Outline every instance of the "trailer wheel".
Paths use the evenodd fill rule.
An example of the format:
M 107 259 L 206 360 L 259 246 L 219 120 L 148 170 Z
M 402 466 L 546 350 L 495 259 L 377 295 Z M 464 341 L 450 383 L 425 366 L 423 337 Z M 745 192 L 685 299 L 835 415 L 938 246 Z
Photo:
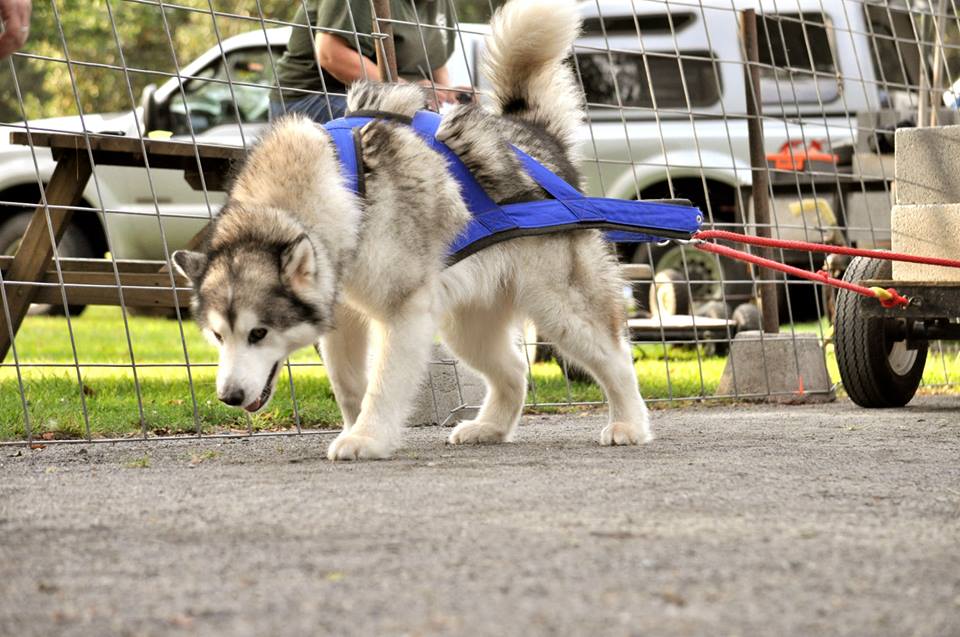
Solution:
M 849 396 L 857 405 L 868 408 L 902 407 L 912 399 L 921 381 L 929 345 L 925 342 L 916 344 L 916 349 L 909 349 L 904 336 L 903 319 L 862 317 L 858 310 L 860 301 L 856 293 L 841 289 L 837 294 L 834 341 L 838 366 L 843 384 Z M 844 280 L 851 282 L 892 278 L 892 267 L 889 261 L 858 257 L 851 262 L 844 275 Z

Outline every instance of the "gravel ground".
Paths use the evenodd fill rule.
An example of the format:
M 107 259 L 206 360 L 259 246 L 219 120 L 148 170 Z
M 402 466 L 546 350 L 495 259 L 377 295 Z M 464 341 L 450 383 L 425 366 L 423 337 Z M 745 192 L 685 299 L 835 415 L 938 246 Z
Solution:
M 49 446 L 42 450 L 0 447 L 0 635 L 51 635 L 589 634 L 602 635 L 960 635 L 960 397 L 921 398 L 905 410 L 866 412 L 846 403 L 812 407 L 741 406 L 679 409 L 654 413 L 658 440 L 643 448 L 602 449 L 594 443 L 603 419 L 598 415 L 527 417 L 514 445 L 463 448 L 444 446 L 445 429 L 409 430 L 408 444 L 395 461 L 336 465 L 323 459 L 327 437 Z

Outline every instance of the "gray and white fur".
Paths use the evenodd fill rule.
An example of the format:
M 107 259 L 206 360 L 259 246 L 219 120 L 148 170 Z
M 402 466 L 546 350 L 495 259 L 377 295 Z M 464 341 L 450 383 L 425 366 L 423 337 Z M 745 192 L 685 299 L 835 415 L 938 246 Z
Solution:
M 220 352 L 216 391 L 222 401 L 254 412 L 264 408 L 275 390 L 278 369 L 289 354 L 317 340 L 344 420 L 344 430 L 328 447 L 330 460 L 387 458 L 401 445 L 401 431 L 426 368 L 436 331 L 463 362 L 482 374 L 489 388 L 476 420 L 460 423 L 448 437 L 452 444 L 511 441 L 515 433 L 526 393 L 526 363 L 516 344 L 517 329 L 524 320 L 533 320 L 543 337 L 555 343 L 563 355 L 592 373 L 608 397 L 611 417 L 599 436 L 602 445 L 636 444 L 652 439 L 646 407 L 639 393 L 625 329 L 617 262 L 599 231 L 580 231 L 508 240 L 445 268 L 446 251 L 470 219 L 455 182 L 444 162 L 408 125 L 377 119 L 361 129 L 366 193 L 362 202 L 345 187 L 328 134 L 305 119 L 290 117 L 277 124 L 251 153 L 202 252 L 175 252 L 174 263 L 194 283 L 194 316 Z M 459 154 L 491 196 L 500 203 L 544 198 L 542 190 L 524 173 L 508 144 L 515 144 L 572 183 L 579 184 L 573 153 L 575 131 L 583 119 L 580 94 L 565 58 L 579 31 L 580 19 L 573 1 L 512 0 L 495 15 L 484 67 L 494 88 L 495 112 L 473 105 L 457 107 L 445 116 L 437 136 Z M 376 109 L 411 115 L 425 106 L 422 93 L 412 86 L 358 83 L 348 93 L 349 110 Z

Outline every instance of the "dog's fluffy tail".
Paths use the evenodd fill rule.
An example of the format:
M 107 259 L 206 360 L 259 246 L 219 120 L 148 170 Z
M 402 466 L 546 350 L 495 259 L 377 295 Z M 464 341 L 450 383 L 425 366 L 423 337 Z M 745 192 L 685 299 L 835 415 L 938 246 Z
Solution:
M 350 88 L 347 94 L 347 112 L 367 110 L 378 110 L 413 117 L 418 110 L 426 108 L 426 101 L 425 94 L 420 87 L 410 84 L 387 84 L 371 81 L 356 81 Z
M 573 142 L 576 129 L 582 122 L 584 116 L 581 93 L 571 68 L 564 61 L 580 31 L 581 19 L 573 0 L 512 0 L 496 12 L 491 22 L 492 31 L 487 39 L 483 71 L 493 87 L 493 97 L 501 113 L 515 116 L 541 126 L 557 137 L 569 148 Z

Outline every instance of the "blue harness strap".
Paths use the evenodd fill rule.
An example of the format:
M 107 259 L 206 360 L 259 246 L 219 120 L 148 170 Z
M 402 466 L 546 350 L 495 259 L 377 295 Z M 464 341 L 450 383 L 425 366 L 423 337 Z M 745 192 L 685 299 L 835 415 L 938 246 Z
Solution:
M 630 243 L 658 241 L 667 238 L 688 239 L 701 228 L 702 213 L 693 206 L 658 202 L 587 197 L 547 168 L 518 148 L 514 150 L 528 174 L 552 198 L 511 204 L 499 205 L 492 200 L 461 159 L 435 136 L 442 118 L 438 114 L 422 110 L 412 118 L 395 117 L 409 124 L 432 148 L 446 159 L 450 172 L 459 183 L 462 197 L 473 219 L 451 246 L 448 262 L 452 264 L 484 248 L 504 240 L 518 237 L 544 234 L 566 230 L 592 228 L 606 230 L 611 241 Z M 363 171 L 359 159 L 359 144 L 356 131 L 376 116 L 364 113 L 333 120 L 324 126 L 335 143 L 345 181 L 356 194 L 364 195 Z

